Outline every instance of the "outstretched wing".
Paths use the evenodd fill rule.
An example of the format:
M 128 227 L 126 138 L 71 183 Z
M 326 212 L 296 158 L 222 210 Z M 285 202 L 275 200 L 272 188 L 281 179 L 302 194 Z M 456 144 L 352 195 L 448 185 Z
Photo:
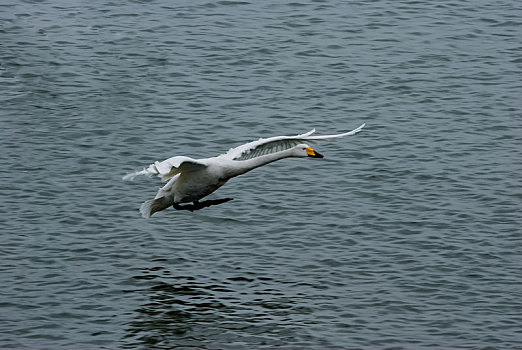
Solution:
M 279 136 L 268 138 L 263 138 L 237 147 L 230 150 L 225 155 L 231 159 L 239 161 L 255 158 L 260 156 L 285 150 L 302 143 L 314 143 L 314 141 L 341 137 L 355 134 L 360 131 L 366 124 L 362 124 L 361 126 L 351 131 L 344 133 L 331 135 L 311 136 L 315 131 L 314 129 L 306 133 L 294 136 Z
M 303 138 L 283 136 L 279 136 L 277 137 L 267 138 L 245 144 L 230 150 L 226 155 L 232 159 L 239 161 L 246 160 L 292 148 L 297 145 L 304 142 Z M 313 133 L 313 130 L 310 132 L 306 134 Z
M 157 161 L 140 171 L 128 174 L 123 177 L 123 180 L 133 180 L 137 176 L 142 175 L 162 177 L 162 181 L 166 181 L 176 175 L 182 172 L 187 172 L 199 170 L 207 167 L 207 163 L 203 161 L 184 156 L 175 156 L 160 162 Z

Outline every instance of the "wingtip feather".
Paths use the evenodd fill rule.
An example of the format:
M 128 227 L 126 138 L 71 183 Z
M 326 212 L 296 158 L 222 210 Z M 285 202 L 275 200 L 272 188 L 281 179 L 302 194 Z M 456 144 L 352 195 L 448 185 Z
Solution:
M 150 173 L 145 169 L 143 169 L 143 170 L 131 173 L 128 174 L 122 177 L 122 180 L 127 181 L 132 181 L 138 176 L 142 175 L 146 175 L 150 176 Z
M 133 173 L 126 174 L 126 175 L 122 177 L 123 182 L 124 181 L 132 181 L 136 178 L 135 177 L 139 175 L 138 173 L 140 172 L 135 172 Z

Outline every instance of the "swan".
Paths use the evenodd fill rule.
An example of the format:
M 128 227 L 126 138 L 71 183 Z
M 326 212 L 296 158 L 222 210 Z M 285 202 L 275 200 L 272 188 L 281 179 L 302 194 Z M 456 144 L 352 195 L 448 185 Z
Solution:
M 140 175 L 160 177 L 162 181 L 167 182 L 157 193 L 154 199 L 146 201 L 140 206 L 140 212 L 144 218 L 148 218 L 157 212 L 172 206 L 178 210 L 196 210 L 213 205 L 223 203 L 233 199 L 229 198 L 215 200 L 199 201 L 219 188 L 232 178 L 259 167 L 284 158 L 293 157 L 303 157 L 324 158 L 308 144 L 318 140 L 341 137 L 355 134 L 362 130 L 364 124 L 353 130 L 345 133 L 331 135 L 311 136 L 315 131 L 314 129 L 306 133 L 294 136 L 278 136 L 260 139 L 231 149 L 226 153 L 215 157 L 203 159 L 195 159 L 184 156 L 175 156 L 160 162 L 157 161 L 142 170 L 124 175 L 123 180 L 131 180 Z M 181 203 L 192 203 L 192 204 L 179 205 Z

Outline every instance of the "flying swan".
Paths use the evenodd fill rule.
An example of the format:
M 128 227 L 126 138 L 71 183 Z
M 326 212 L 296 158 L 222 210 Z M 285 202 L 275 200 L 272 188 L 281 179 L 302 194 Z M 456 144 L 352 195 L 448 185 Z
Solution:
M 231 149 L 226 153 L 215 157 L 203 159 L 194 159 L 184 156 L 175 156 L 160 162 L 156 161 L 147 168 L 124 176 L 122 180 L 133 180 L 136 176 L 143 175 L 160 177 L 162 181 L 167 182 L 157 193 L 154 199 L 146 201 L 141 205 L 140 210 L 143 217 L 147 218 L 157 212 L 172 206 L 178 210 L 196 210 L 213 205 L 223 203 L 233 199 L 229 198 L 214 200 L 198 201 L 216 190 L 232 178 L 259 167 L 284 158 L 293 157 L 305 157 L 322 158 L 324 157 L 307 144 L 315 141 L 352 135 L 360 131 L 366 125 L 364 124 L 349 132 L 333 135 L 311 136 L 315 131 L 315 129 L 303 134 L 295 136 L 279 136 L 260 139 Z M 189 203 L 193 204 L 180 205 L 180 203 Z

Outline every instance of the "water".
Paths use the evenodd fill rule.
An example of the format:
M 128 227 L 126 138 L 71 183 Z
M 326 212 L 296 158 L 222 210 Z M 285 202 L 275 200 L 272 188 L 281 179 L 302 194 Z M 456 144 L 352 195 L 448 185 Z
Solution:
M 1 181 L 0 347 L 4 349 L 242 349 L 465 348 L 522 348 L 521 226 L 521 82 L 520 4 L 516 1 L 351 1 L 347 2 L 225 1 L 157 1 L 126 2 L 24 1 L 0 5 Z M 166 210 L 145 221 L 138 213 L 140 203 L 152 197 L 160 184 L 147 178 L 125 184 L 121 175 L 174 155 L 209 157 L 262 136 L 291 135 L 316 128 L 320 134 L 348 131 L 364 122 L 368 125 L 361 134 L 317 145 L 325 159 L 295 159 L 280 161 L 230 181 L 211 198 L 234 197 L 234 201 L 192 213 Z

